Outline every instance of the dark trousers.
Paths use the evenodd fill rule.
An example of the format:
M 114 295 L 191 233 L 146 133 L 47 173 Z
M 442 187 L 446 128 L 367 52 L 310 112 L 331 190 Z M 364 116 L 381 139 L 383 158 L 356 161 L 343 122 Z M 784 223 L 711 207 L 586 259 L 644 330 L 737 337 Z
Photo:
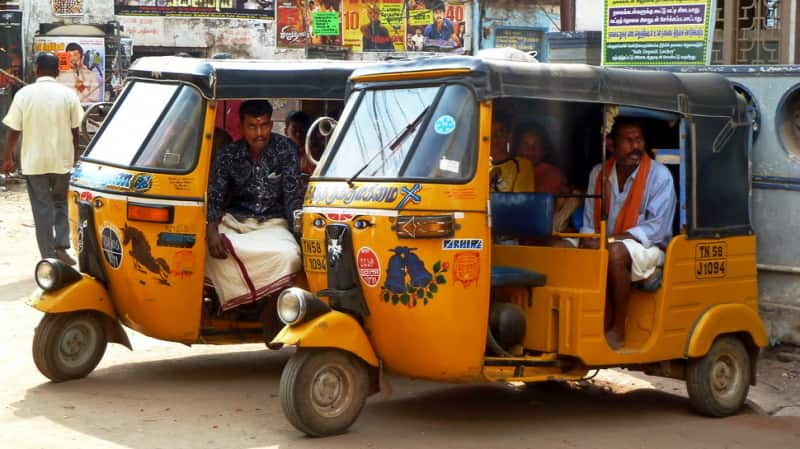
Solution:
M 48 258 L 55 257 L 55 249 L 69 249 L 69 232 L 67 198 L 68 186 L 70 174 L 61 174 L 25 175 L 27 189 L 32 208 L 38 246 L 42 258 Z

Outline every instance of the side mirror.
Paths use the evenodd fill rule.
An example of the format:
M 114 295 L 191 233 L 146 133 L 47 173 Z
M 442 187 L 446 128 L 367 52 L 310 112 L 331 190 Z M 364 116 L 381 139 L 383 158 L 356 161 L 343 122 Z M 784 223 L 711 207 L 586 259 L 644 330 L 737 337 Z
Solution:
M 306 135 L 304 152 L 307 158 L 315 167 L 318 164 L 319 160 L 315 159 L 311 152 L 310 147 L 311 138 L 315 129 L 318 129 L 319 134 L 326 138 L 330 137 L 338 123 L 334 118 L 326 116 L 318 118 L 310 125 Z

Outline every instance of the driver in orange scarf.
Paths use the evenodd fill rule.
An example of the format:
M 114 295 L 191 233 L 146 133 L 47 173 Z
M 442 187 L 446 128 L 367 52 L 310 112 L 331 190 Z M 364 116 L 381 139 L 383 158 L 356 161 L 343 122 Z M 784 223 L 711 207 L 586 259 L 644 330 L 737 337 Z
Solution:
M 610 135 L 613 155 L 605 162 L 594 167 L 590 175 L 588 194 L 599 194 L 602 180 L 601 167 L 605 165 L 607 231 L 609 257 L 608 268 L 608 296 L 613 309 L 613 318 L 606 312 L 606 334 L 609 345 L 615 349 L 622 347 L 625 337 L 625 322 L 631 283 L 649 277 L 664 260 L 664 251 L 672 235 L 672 226 L 676 203 L 676 197 L 672 176 L 667 168 L 647 155 L 644 136 L 640 122 L 628 118 L 618 117 Z M 601 215 L 601 199 L 587 198 L 585 206 L 582 233 L 598 233 Z M 599 239 L 581 239 L 581 248 L 599 248 Z

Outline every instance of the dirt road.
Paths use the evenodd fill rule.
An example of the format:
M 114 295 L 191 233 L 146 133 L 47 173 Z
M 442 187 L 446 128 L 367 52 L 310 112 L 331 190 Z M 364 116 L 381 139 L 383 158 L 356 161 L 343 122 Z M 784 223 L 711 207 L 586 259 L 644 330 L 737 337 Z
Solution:
M 393 378 L 393 398 L 372 397 L 349 434 L 322 440 L 305 438 L 284 419 L 277 396 L 280 373 L 292 351 L 268 352 L 261 344 L 230 347 L 190 347 L 158 341 L 130 332 L 135 352 L 112 344 L 95 372 L 86 379 L 58 384 L 49 383 L 34 367 L 29 350 L 34 329 L 42 314 L 26 306 L 21 297 L 32 290 L 31 269 L 37 259 L 30 217 L 23 192 L 7 192 L 0 194 L 0 356 L 0 448 L 94 449 L 117 448 L 149 449 L 214 448 L 561 448 L 800 448 L 800 417 L 761 416 L 758 405 L 733 418 L 709 419 L 692 414 L 678 384 L 663 383 L 654 389 L 651 378 L 633 377 L 618 371 L 603 371 L 597 379 L 581 384 L 549 384 L 517 388 L 507 385 L 456 386 Z

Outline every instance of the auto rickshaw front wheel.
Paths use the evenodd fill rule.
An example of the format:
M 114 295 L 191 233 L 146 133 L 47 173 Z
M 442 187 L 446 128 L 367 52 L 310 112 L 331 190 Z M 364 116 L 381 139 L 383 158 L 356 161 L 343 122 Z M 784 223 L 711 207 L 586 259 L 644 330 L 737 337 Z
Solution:
M 746 399 L 752 379 L 752 373 L 750 355 L 741 340 L 732 336 L 724 336 L 716 340 L 707 354 L 700 358 L 690 360 L 687 367 L 686 380 L 687 388 L 691 405 L 699 412 L 707 416 L 720 417 L 733 415 L 741 409 Z
M 352 424 L 358 416 L 364 405 L 369 392 L 369 374 L 364 362 L 348 352 L 335 349 L 299 349 L 288 362 L 283 371 L 280 382 L 280 397 L 284 414 L 294 427 L 310 436 L 320 437 L 344 433 Z
M 96 367 L 104 354 L 107 344 L 106 334 L 102 317 L 95 312 L 81 311 L 62 313 L 46 313 L 35 330 L 32 348 L 34 362 L 41 373 L 54 382 L 58 382 L 86 377 Z

